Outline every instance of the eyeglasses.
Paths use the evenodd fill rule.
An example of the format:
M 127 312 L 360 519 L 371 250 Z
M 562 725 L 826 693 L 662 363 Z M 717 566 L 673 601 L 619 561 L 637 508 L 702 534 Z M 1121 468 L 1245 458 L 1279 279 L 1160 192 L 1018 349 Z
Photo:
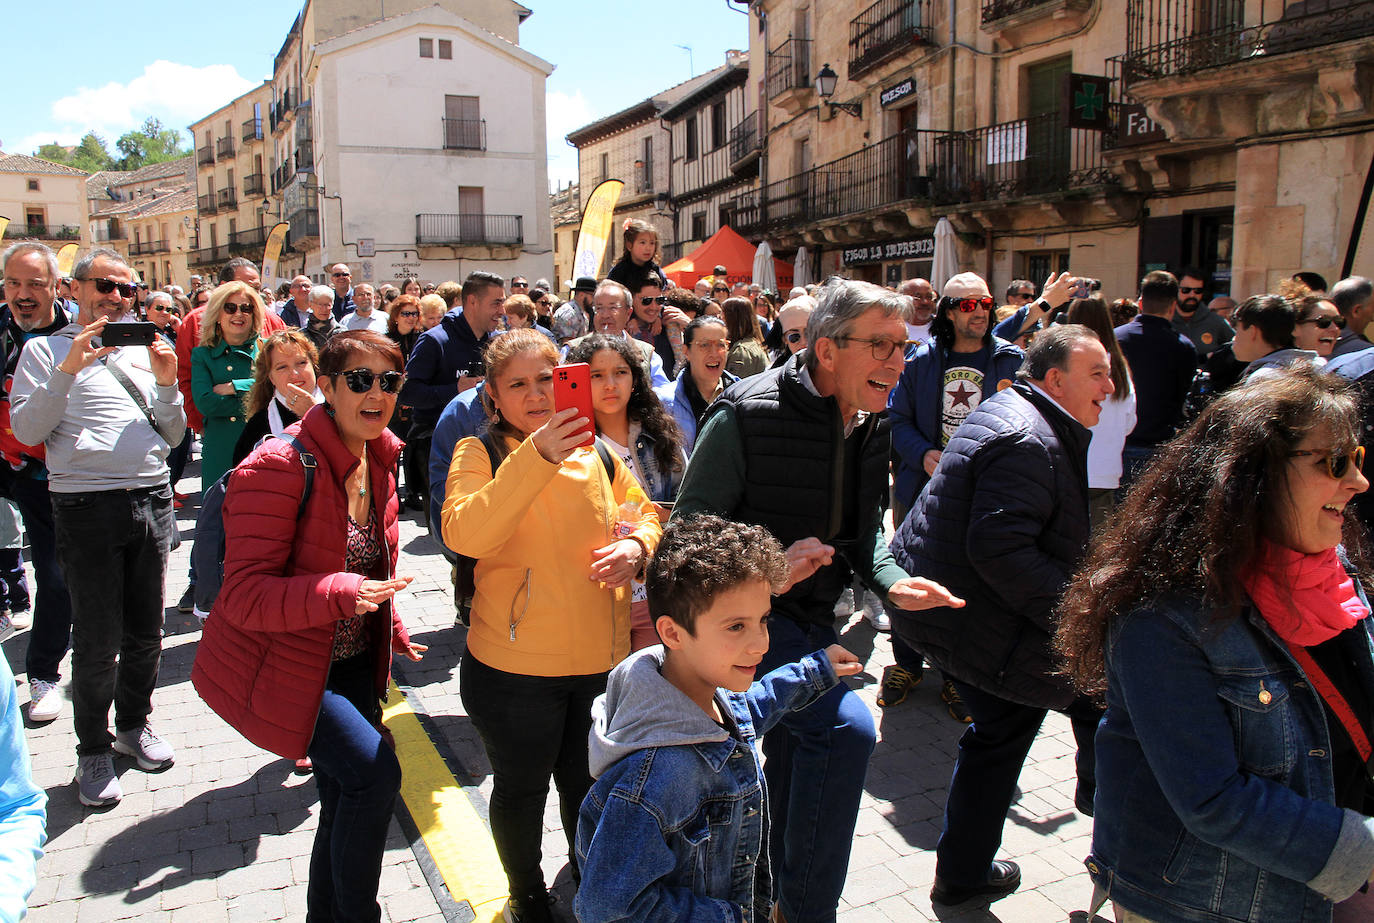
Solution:
M 419 311 L 402 311 L 398 316 L 405 318 L 413 318 L 419 316 Z
M 803 331 L 790 331 L 785 334 L 785 340 L 790 344 L 795 344 L 801 342 L 805 335 Z
M 351 273 L 347 272 L 333 272 L 331 276 L 335 278 L 346 277 L 351 277 Z
M 552 298 L 545 297 L 547 298 L 541 298 L 537 303 L 541 306 L 548 307 L 552 307 L 554 303 Z
M 961 313 L 971 313 L 980 308 L 984 310 L 991 311 L 995 304 L 994 299 L 990 296 L 985 296 L 980 298 L 949 299 L 951 306 L 955 308 Z
M 233 316 L 241 311 L 247 315 L 251 315 L 255 307 L 251 304 L 245 304 L 226 302 L 221 307 L 221 313 Z
M 133 283 L 119 282 L 106 278 L 88 278 L 75 280 L 82 282 L 90 282 L 94 284 L 98 293 L 107 295 L 117 290 L 121 298 L 131 298 L 137 293 L 137 285 Z
M 1365 446 L 1358 446 L 1350 453 L 1338 454 L 1323 450 L 1301 450 L 1288 453 L 1290 458 L 1313 456 L 1323 457 L 1329 474 L 1334 479 L 1340 480 L 1345 477 L 1352 463 L 1358 469 L 1362 469 L 1365 457 Z
M 640 298 L 641 305 L 646 306 L 653 304 L 665 305 L 667 301 L 666 296 L 659 295 L 661 296 L 645 296 Z
M 723 292 L 728 294 L 730 290 L 727 286 L 718 286 L 717 287 L 713 287 L 712 292 Z
M 336 373 L 334 377 L 343 377 L 348 388 L 355 393 L 366 394 L 371 390 L 374 382 L 379 381 L 382 392 L 388 394 L 395 394 L 400 390 L 404 377 L 404 373 L 397 371 L 389 371 L 377 373 L 365 368 L 359 368 Z
M 1034 292 L 1016 292 L 1009 297 L 1014 298 L 1030 300 L 1034 297 Z
M 909 346 L 914 345 L 915 341 L 903 339 L 897 340 L 886 338 L 863 338 L 847 336 L 840 336 L 834 338 L 838 343 L 851 342 L 865 343 L 869 345 L 874 358 L 879 361 L 884 361 L 890 358 L 899 347 L 904 350 Z
M 1345 321 L 1343 317 L 1338 317 L 1322 316 L 1324 317 L 1311 318 L 1300 320 L 1298 324 L 1314 324 L 1320 329 L 1328 329 L 1334 325 L 1340 329 L 1344 329 L 1345 325 Z
M 1180 285 L 1178 290 L 1180 294 L 1199 294 L 1203 293 L 1204 289 L 1203 287 L 1189 287 Z
M 528 283 L 524 281 L 511 281 L 511 289 L 519 288 L 524 289 L 528 289 Z

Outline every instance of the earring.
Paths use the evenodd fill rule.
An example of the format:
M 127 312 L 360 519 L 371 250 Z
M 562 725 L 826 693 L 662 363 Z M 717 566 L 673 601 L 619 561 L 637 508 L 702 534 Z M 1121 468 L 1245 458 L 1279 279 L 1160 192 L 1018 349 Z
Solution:
M 332 405 L 328 402 L 324 402 L 323 406 L 326 413 L 330 418 L 335 418 L 335 410 Z

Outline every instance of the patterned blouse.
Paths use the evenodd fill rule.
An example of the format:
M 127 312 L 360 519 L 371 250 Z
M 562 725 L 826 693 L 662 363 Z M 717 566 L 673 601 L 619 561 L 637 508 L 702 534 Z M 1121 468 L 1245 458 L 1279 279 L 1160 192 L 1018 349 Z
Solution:
M 345 564 L 345 572 L 367 575 L 372 573 L 380 561 L 383 553 L 383 547 L 378 535 L 376 511 L 374 506 L 370 511 L 366 527 L 360 526 L 350 514 L 347 520 L 347 534 Z M 367 613 L 360 615 L 355 615 L 340 621 L 336 632 L 332 660 L 340 661 L 364 652 L 369 644 Z

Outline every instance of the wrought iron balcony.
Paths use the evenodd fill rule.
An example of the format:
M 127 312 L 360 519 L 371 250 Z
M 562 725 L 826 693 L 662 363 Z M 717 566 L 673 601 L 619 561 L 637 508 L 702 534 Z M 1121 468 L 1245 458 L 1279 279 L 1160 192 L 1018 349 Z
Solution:
M 435 245 L 523 245 L 523 216 L 517 215 L 470 214 L 416 214 L 416 246 Z
M 761 148 L 761 140 L 759 130 L 759 114 L 757 109 L 731 129 L 729 140 L 730 150 L 729 157 L 732 164 L 740 161 Z
M 811 39 L 790 38 L 767 54 L 766 74 L 765 78 L 768 97 L 771 99 L 790 89 L 811 87 Z
M 310 249 L 310 244 L 318 240 L 319 236 L 319 213 L 317 207 L 307 207 L 297 211 L 288 217 L 289 229 L 289 238 L 298 250 Z
M 68 225 L 10 222 L 7 227 L 4 234 L 6 241 L 21 238 L 33 238 L 45 240 L 63 240 L 76 241 L 80 239 L 80 227 Z
M 205 215 L 214 215 L 218 210 L 215 193 L 209 193 L 197 197 L 197 209 L 200 214 Z
M 447 150 L 472 150 L 485 151 L 487 146 L 486 137 L 486 123 L 484 119 L 455 119 L 445 118 L 441 120 L 443 125 L 443 147 Z
M 215 161 L 215 152 L 213 147 L 207 145 L 197 149 L 197 165 L 213 165 Z
M 229 245 L 220 244 L 215 246 L 204 248 L 199 248 L 191 252 L 189 259 L 190 265 L 199 266 L 221 265 L 229 259 Z
M 217 140 L 216 145 L 216 158 L 225 158 L 232 157 L 235 151 L 233 137 L 226 136 Z
M 299 145 L 296 150 L 294 156 L 295 169 L 297 173 L 314 173 L 313 150 L 313 144 L 308 141 Z
M 251 118 L 242 123 L 241 139 L 245 142 L 264 139 L 262 120 L 261 118 Z
M 256 258 L 261 258 L 261 248 L 265 245 L 268 229 L 264 227 L 258 227 L 234 232 L 230 237 L 228 246 L 232 255 L 252 256 Z
M 1068 128 L 1057 112 L 980 128 L 967 133 L 967 201 L 987 201 L 1064 192 L 1084 187 L 1115 184 L 1116 180 L 1101 156 L 1102 131 Z
M 986 25 L 1014 15 L 1032 10 L 1038 7 L 1055 5 L 1056 0 L 988 0 L 983 4 L 981 22 Z
M 237 203 L 237 190 L 232 187 L 227 187 L 219 190 L 217 196 L 217 205 L 220 210 L 230 209 L 235 207 Z
M 170 249 L 166 241 L 140 241 L 132 244 L 129 250 L 131 256 L 148 255 L 167 251 Z
M 260 173 L 254 173 L 244 177 L 243 184 L 243 193 L 246 198 L 252 196 L 265 194 L 264 175 Z
M 905 50 L 920 44 L 933 44 L 931 0 L 879 0 L 850 22 L 848 75 L 852 79 Z

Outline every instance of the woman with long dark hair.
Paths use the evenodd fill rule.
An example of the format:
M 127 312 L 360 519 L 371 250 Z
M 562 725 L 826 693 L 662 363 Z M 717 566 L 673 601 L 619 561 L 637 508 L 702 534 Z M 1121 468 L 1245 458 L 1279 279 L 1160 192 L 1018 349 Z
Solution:
M 1374 656 L 1357 521 L 1346 505 L 1369 486 L 1361 471 L 1359 402 L 1348 386 L 1303 364 L 1222 394 L 1154 460 L 1109 521 L 1065 594 L 1056 641 L 1069 674 L 1084 692 L 1105 693 L 1107 710 L 1096 736 L 1097 783 L 1092 851 L 1087 864 L 1098 890 L 1094 905 L 1112 899 L 1120 920 L 1327 923 L 1335 901 L 1347 901 L 1374 873 L 1374 783 L 1368 771 L 1374 712 Z M 1351 919 L 1371 919 L 1368 902 L 1349 910 Z
M 766 371 L 770 363 L 768 355 L 763 346 L 759 320 L 748 299 L 741 297 L 729 297 L 721 305 L 731 345 L 725 369 L 742 379 Z
M 1123 469 L 1123 453 L 1126 438 L 1135 426 L 1137 399 L 1127 362 L 1115 335 L 1110 311 L 1104 299 L 1098 296 L 1072 300 L 1068 309 L 1066 323 L 1087 326 L 1095 335 L 1109 354 L 1114 392 L 1102 405 L 1098 423 L 1091 428 L 1092 438 L 1088 453 L 1088 478 L 1090 511 L 1093 530 L 1099 529 L 1115 506 L 1115 491 L 1119 488 Z
M 719 317 L 703 314 L 694 319 L 684 330 L 684 363 L 675 381 L 656 389 L 656 393 L 676 422 L 682 435 L 684 448 L 690 456 L 701 423 L 710 404 L 739 378 L 726 370 L 726 361 L 730 346 L 726 325 Z

